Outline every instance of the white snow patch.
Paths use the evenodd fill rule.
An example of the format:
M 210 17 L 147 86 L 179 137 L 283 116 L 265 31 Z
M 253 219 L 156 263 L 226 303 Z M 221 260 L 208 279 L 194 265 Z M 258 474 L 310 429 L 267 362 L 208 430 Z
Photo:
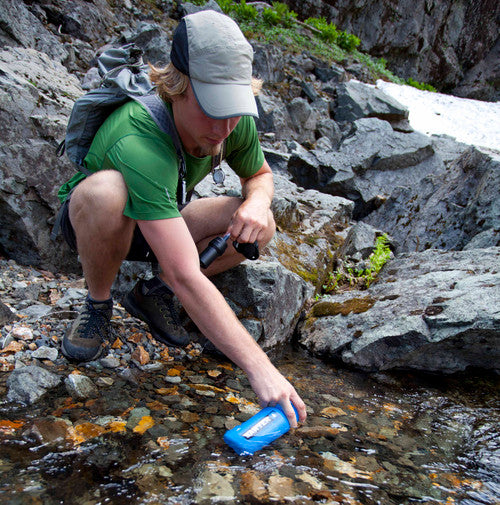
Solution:
M 400 85 L 379 80 L 376 85 L 377 87 L 409 109 L 409 123 L 415 130 L 428 135 L 437 134 L 445 134 L 455 138 L 459 142 L 480 147 L 500 150 L 500 102 L 486 102 L 426 91 L 420 90 L 410 86 Z

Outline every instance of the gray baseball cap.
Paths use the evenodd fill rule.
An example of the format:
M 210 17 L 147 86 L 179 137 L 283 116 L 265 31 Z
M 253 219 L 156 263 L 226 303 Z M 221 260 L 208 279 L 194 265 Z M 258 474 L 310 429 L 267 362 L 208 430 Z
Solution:
M 205 10 L 183 17 L 174 33 L 171 54 L 171 62 L 181 72 L 189 76 L 192 88 L 199 105 L 207 116 L 218 119 L 247 115 L 258 117 L 257 107 L 251 85 L 252 77 L 253 50 L 235 21 L 225 15 L 212 10 Z

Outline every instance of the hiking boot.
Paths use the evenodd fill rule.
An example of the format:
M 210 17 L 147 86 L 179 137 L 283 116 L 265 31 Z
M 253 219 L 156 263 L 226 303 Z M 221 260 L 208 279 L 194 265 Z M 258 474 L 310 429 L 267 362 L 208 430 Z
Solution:
M 66 333 L 62 341 L 61 350 L 64 356 L 69 359 L 81 361 L 91 361 L 97 358 L 101 354 L 103 341 L 109 339 L 112 332 L 110 323 L 112 312 L 113 304 L 111 299 L 103 302 L 95 302 L 88 296 L 84 307 L 71 327 Z
M 185 347 L 190 341 L 188 334 L 181 324 L 178 314 L 174 305 L 175 295 L 165 283 L 157 276 L 147 281 L 140 280 L 122 301 L 123 307 L 133 316 L 145 322 L 148 326 L 153 337 L 157 340 L 169 346 Z

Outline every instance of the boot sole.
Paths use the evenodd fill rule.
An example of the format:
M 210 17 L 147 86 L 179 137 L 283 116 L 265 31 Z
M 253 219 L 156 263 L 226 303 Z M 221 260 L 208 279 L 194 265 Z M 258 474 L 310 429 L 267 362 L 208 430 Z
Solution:
M 67 359 L 71 361 L 82 362 L 88 362 L 93 361 L 100 357 L 103 351 L 103 349 L 102 345 L 101 345 L 96 353 L 92 357 L 85 359 L 76 357 L 72 355 L 66 350 L 64 340 L 63 340 L 61 344 L 61 351 L 62 353 L 66 358 Z

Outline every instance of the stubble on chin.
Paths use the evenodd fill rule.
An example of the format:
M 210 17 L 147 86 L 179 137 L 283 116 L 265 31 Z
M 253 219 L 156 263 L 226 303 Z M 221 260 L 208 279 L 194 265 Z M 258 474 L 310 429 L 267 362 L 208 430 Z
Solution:
M 200 158 L 208 156 L 215 156 L 219 155 L 222 145 L 220 144 L 216 144 L 218 145 L 211 145 L 199 146 L 195 149 L 193 153 L 195 156 Z

